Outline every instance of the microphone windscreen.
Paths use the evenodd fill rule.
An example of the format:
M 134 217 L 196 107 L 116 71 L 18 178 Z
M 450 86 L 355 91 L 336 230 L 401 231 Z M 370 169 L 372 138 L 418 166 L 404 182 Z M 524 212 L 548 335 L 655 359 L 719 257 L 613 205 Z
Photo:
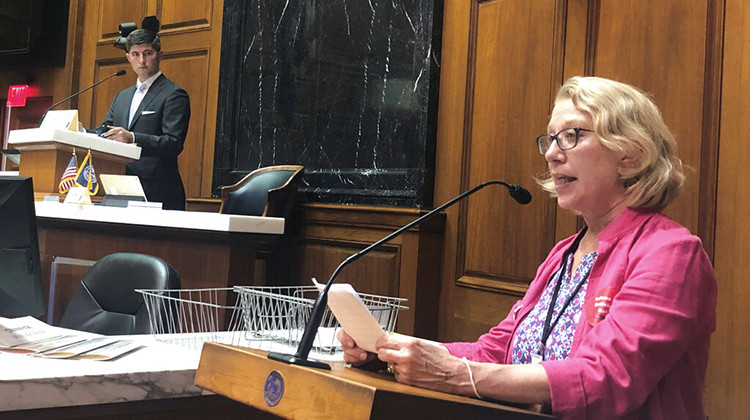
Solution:
M 126 71 L 123 69 L 122 69 L 118 71 L 113 75 L 117 76 L 121 76 L 126 74 Z
M 510 195 L 520 204 L 528 204 L 532 199 L 531 193 L 527 190 L 519 185 L 513 184 L 511 186 Z

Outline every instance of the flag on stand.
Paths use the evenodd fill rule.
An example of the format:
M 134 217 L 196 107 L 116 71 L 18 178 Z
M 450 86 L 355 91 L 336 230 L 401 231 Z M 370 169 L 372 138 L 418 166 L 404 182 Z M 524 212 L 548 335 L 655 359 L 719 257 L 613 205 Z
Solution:
M 90 150 L 89 150 L 76 175 L 75 183 L 77 186 L 86 187 L 86 188 L 90 195 L 95 195 L 98 191 L 98 185 L 92 161 Z
M 58 187 L 60 194 L 67 193 L 75 184 L 75 180 L 77 172 L 77 161 L 75 152 L 74 148 L 71 159 L 67 167 L 63 173 L 61 180 Z

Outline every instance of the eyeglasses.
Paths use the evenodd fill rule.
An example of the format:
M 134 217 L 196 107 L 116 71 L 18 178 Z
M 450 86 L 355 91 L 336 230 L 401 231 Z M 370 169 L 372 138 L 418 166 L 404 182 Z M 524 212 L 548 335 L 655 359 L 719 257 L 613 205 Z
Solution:
M 553 142 L 557 142 L 558 147 L 562 150 L 568 150 L 573 148 L 577 145 L 581 132 L 594 132 L 593 130 L 577 127 L 566 128 L 553 135 L 546 134 L 538 136 L 536 139 L 540 154 L 544 155 L 550 148 Z

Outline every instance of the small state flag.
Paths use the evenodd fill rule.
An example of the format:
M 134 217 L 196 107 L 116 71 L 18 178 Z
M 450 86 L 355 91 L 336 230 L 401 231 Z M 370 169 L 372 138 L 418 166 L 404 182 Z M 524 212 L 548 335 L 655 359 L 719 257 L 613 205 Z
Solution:
M 92 161 L 91 152 L 89 150 L 76 175 L 75 183 L 77 186 L 86 187 L 86 188 L 90 195 L 96 195 L 98 191 L 98 185 Z
M 63 173 L 58 187 L 60 194 L 68 193 L 71 187 L 75 186 L 75 180 L 77 172 L 77 161 L 75 153 L 75 150 L 74 150 L 70 161 L 67 167 Z

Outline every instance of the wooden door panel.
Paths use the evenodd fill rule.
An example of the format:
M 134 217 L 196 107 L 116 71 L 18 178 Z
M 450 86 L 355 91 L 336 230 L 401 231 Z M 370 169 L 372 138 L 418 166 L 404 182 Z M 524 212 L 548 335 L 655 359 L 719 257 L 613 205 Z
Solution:
M 177 30 L 195 29 L 197 27 L 209 27 L 213 1 L 209 0 L 192 0 L 189 2 L 159 1 L 159 15 L 161 18 L 161 28 L 166 32 Z
M 101 10 L 106 12 L 98 14 L 98 44 L 111 44 L 114 39 L 120 37 L 119 26 L 121 23 L 134 22 L 139 28 L 143 18 L 147 15 L 148 7 L 148 0 L 142 0 L 138 1 L 134 0 L 125 1 L 117 0 L 100 0 Z
M 399 281 L 398 272 L 400 248 L 389 246 L 381 250 L 375 250 L 355 263 L 345 267 L 336 280 L 337 283 L 349 283 L 360 293 L 365 293 L 386 296 L 399 296 L 398 285 Z M 319 241 L 314 243 L 301 244 L 299 261 L 301 262 L 299 284 L 304 285 L 311 285 L 311 279 L 315 278 L 319 283 L 326 283 L 337 266 L 348 257 L 361 250 L 337 241 Z M 391 282 L 383 282 L 382 279 L 391 279 Z
M 679 147 L 679 155 L 688 167 L 688 181 L 682 193 L 665 213 L 697 234 L 698 225 L 699 191 L 702 182 L 715 182 L 715 178 L 700 180 L 702 142 L 716 142 L 717 138 L 703 138 L 704 80 L 705 75 L 707 2 L 676 0 L 661 1 L 656 8 L 652 3 L 634 0 L 601 1 L 598 18 L 598 36 L 596 40 L 595 74 L 634 85 L 650 94 L 662 112 L 665 121 L 677 139 Z
M 750 331 L 747 327 L 747 307 L 750 300 L 750 284 L 747 280 L 750 263 L 744 252 L 747 248 L 750 235 L 750 225 L 747 220 L 747 210 L 750 206 L 750 182 L 747 169 L 747 115 L 750 108 L 750 81 L 747 70 L 750 66 L 750 4 L 744 0 L 728 0 L 726 4 L 726 15 L 721 103 L 721 147 L 719 155 L 718 183 L 716 201 L 715 272 L 718 282 L 717 328 L 712 337 L 710 358 L 706 381 L 707 409 L 710 418 L 727 419 L 744 418 L 750 411 L 750 387 L 746 378 L 750 363 L 746 348 L 750 340 Z
M 106 61 L 97 63 L 97 67 L 95 79 L 100 80 L 122 69 L 126 70 L 126 75 L 115 77 L 97 86 L 93 98 L 94 103 L 99 106 L 95 106 L 96 112 L 94 118 L 86 125 L 90 128 L 97 127 L 103 121 L 115 95 L 124 89 L 135 84 L 137 76 L 132 70 L 132 68 L 125 58 L 125 54 L 123 50 L 122 58 L 116 62 Z
M 465 255 L 462 280 L 475 283 L 484 279 L 497 279 L 512 283 L 528 283 L 533 277 L 541 258 L 541 249 L 551 247 L 550 238 L 542 227 L 553 225 L 548 208 L 552 204 L 534 183 L 533 176 L 545 170 L 545 161 L 536 148 L 535 137 L 545 131 L 549 115 L 555 43 L 553 28 L 555 20 L 555 0 L 535 1 L 514 0 L 478 3 L 473 14 L 474 36 L 471 40 L 474 53 L 470 58 L 470 68 L 474 68 L 473 89 L 469 89 L 470 124 L 466 138 L 468 158 L 465 176 L 467 187 L 492 179 L 521 184 L 531 191 L 534 197 L 529 205 L 521 206 L 510 197 L 504 189 L 477 193 L 469 199 L 461 221 L 465 226 L 465 245 L 459 248 Z
M 207 120 L 206 107 L 206 94 L 208 90 L 208 54 L 206 50 L 170 55 L 166 55 L 161 64 L 161 68 L 164 74 L 187 91 L 190 98 L 191 114 L 188 132 L 183 151 L 179 156 L 178 162 L 180 171 L 186 191 L 187 198 L 200 196 L 200 186 L 203 161 L 204 142 L 206 137 L 206 124 Z

